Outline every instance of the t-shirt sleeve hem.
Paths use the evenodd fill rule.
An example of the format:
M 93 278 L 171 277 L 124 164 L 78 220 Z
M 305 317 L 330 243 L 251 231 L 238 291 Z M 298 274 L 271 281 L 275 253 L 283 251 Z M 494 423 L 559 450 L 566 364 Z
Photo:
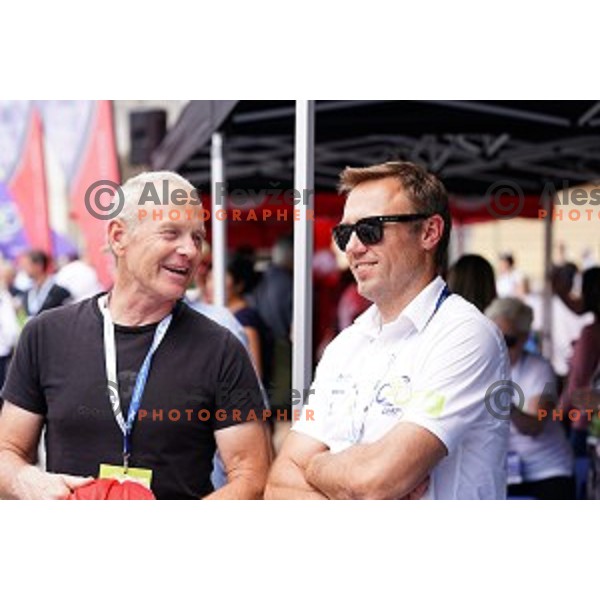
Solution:
M 46 412 L 44 409 L 27 402 L 20 399 L 17 399 L 9 394 L 3 394 L 2 397 L 3 402 L 11 404 L 29 412 L 42 416 L 46 416 Z

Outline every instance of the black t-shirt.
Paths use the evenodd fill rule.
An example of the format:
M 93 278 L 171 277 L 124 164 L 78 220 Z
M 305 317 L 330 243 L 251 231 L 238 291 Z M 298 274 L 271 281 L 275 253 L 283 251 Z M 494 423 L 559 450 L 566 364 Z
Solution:
M 212 492 L 210 477 L 215 446 L 214 431 L 241 423 L 256 416 L 261 419 L 264 405 L 257 379 L 247 353 L 235 337 L 224 328 L 180 302 L 175 307 L 171 324 L 153 358 L 138 417 L 133 427 L 130 466 L 153 469 L 152 489 L 157 498 L 198 498 Z M 44 312 L 27 323 L 21 335 L 2 394 L 5 400 L 46 418 L 47 467 L 49 471 L 97 477 L 100 463 L 122 465 L 123 435 L 113 415 L 108 396 L 103 345 L 103 322 L 96 297 L 79 303 Z M 119 388 L 123 414 L 126 418 L 137 374 L 153 340 L 156 324 L 137 327 L 115 326 Z

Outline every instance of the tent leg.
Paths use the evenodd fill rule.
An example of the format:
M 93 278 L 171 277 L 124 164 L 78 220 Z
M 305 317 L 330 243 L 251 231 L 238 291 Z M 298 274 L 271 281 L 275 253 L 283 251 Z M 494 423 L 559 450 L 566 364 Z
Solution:
M 544 283 L 542 309 L 543 322 L 542 337 L 542 354 L 549 360 L 551 360 L 553 351 L 552 328 L 553 324 L 552 297 L 553 293 L 552 288 L 552 258 L 553 236 L 553 198 L 550 194 L 546 194 L 544 200 L 544 208 L 546 211 L 544 233 Z
M 226 219 L 216 219 L 217 211 L 226 209 L 226 199 L 217 195 L 219 191 L 225 189 L 225 181 L 223 151 L 223 135 L 217 132 L 212 134 L 211 145 L 211 215 L 212 237 L 212 249 L 214 304 L 218 306 L 225 306 L 226 302 L 225 293 L 225 282 L 227 250 L 227 238 Z
M 292 388 L 300 392 L 302 399 L 310 385 L 312 376 L 312 309 L 313 295 L 312 272 L 313 242 L 313 222 L 311 218 L 314 213 L 314 155 L 315 101 L 296 101 L 295 156 L 294 188 L 301 194 L 302 200 L 298 207 L 299 219 L 294 221 L 294 279 L 292 336 L 293 342 L 292 365 Z M 293 410 L 300 409 L 300 404 L 292 405 Z

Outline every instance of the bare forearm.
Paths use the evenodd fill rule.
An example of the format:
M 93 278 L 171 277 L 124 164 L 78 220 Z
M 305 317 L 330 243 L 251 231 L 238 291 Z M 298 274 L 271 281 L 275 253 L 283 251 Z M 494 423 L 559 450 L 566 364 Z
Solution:
M 275 463 L 265 491 L 265 499 L 272 500 L 303 499 L 301 500 L 320 500 L 327 499 L 327 497 L 308 483 L 303 469 L 291 460 L 280 461 Z
M 0 498 L 5 499 L 21 499 L 26 497 L 21 482 L 24 471 L 29 469 L 39 471 L 37 468 L 32 465 L 24 458 L 18 454 L 10 450 L 5 449 L 0 452 Z
M 322 491 L 329 499 L 357 499 L 363 497 L 358 484 L 358 475 L 357 471 L 360 467 L 359 456 L 365 452 L 355 451 L 359 447 L 354 447 L 355 452 L 349 452 L 334 454 L 327 452 L 322 453 L 314 457 L 310 462 L 306 470 L 307 483 Z
M 249 476 L 240 476 L 236 478 L 230 478 L 230 481 L 222 487 L 205 497 L 204 500 L 254 500 L 262 498 L 264 489 L 264 478 Z
M 427 472 L 407 464 L 405 468 L 396 467 L 392 474 L 381 468 L 382 454 L 377 443 L 354 446 L 337 454 L 323 453 L 313 458 L 307 467 L 307 479 L 310 484 L 318 488 L 331 499 L 399 499 L 407 496 L 427 477 Z
M 275 482 L 272 484 L 267 485 L 265 493 L 265 500 L 326 500 L 329 498 L 309 485 L 303 486 L 287 486 L 283 484 Z
M 527 414 L 521 411 L 517 407 L 512 407 L 510 415 L 510 420 L 521 434 L 534 437 L 538 435 L 542 432 L 544 425 L 544 421 L 536 417 Z

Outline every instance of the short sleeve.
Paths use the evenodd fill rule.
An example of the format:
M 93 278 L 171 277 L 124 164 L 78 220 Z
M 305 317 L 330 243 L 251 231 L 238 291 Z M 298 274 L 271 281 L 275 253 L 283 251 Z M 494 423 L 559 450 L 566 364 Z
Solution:
M 264 393 L 263 389 L 259 382 L 247 352 L 239 341 L 231 333 L 227 332 L 227 339 L 224 346 L 224 351 L 218 378 L 214 413 L 212 417 L 214 429 L 221 429 L 252 420 L 263 421 L 266 408 Z
M 483 322 L 478 319 L 468 319 L 443 329 L 429 346 L 430 349 L 414 382 L 412 392 L 413 398 L 403 420 L 422 426 L 438 437 L 446 447 L 449 454 L 454 452 L 464 437 L 471 429 L 493 424 L 495 406 L 489 406 L 491 388 L 498 383 L 509 379 L 508 357 L 505 347 L 491 322 Z
M 39 355 L 41 331 L 40 320 L 35 318 L 27 323 L 22 332 L 12 359 L 5 383 L 1 393 L 3 400 L 31 412 L 42 415 L 47 414 L 47 403 L 40 384 L 40 372 Z

